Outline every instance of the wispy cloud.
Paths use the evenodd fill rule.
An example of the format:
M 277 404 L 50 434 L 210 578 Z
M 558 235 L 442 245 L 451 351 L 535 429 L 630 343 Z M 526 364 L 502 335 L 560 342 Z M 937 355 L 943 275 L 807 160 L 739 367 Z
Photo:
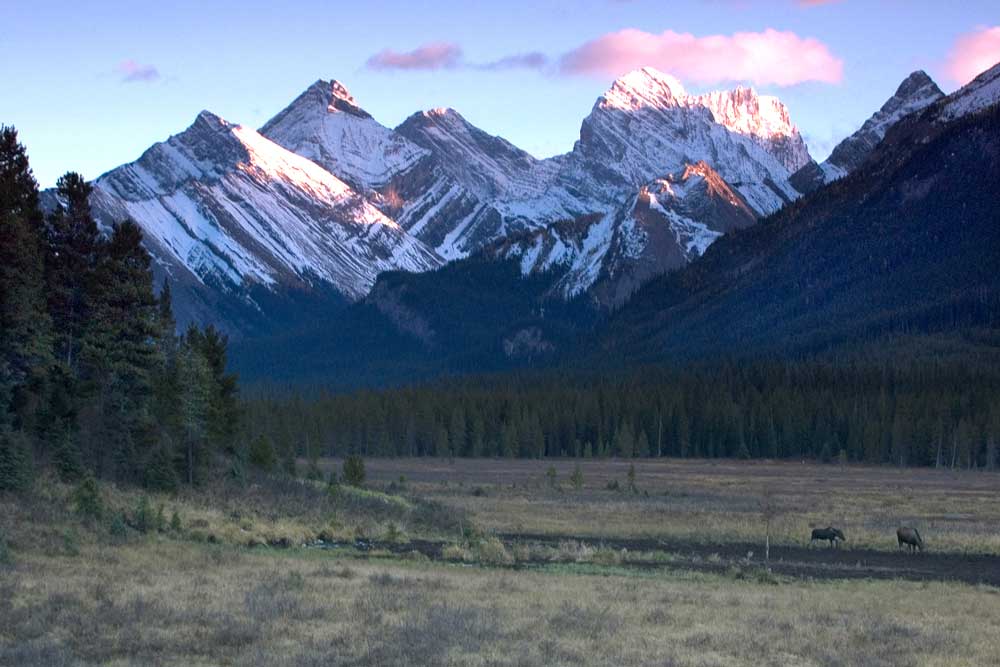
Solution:
M 540 70 L 546 67 L 549 61 L 547 56 L 540 52 L 530 52 L 528 53 L 516 54 L 502 58 L 492 62 L 469 65 L 473 68 L 490 71 L 521 69 L 531 69 Z
M 956 83 L 963 85 L 985 70 L 1000 62 L 1000 26 L 984 27 L 972 32 L 961 35 L 956 41 L 948 57 L 946 64 L 947 75 Z
M 379 70 L 434 70 L 455 67 L 460 64 L 462 56 L 462 50 L 457 44 L 446 42 L 437 42 L 420 46 L 412 51 L 402 52 L 391 49 L 385 49 L 370 57 L 366 64 L 368 68 Z
M 141 64 L 131 59 L 127 59 L 119 63 L 115 70 L 120 77 L 122 82 L 152 82 L 160 79 L 161 76 L 156 66 L 149 64 Z
M 657 35 L 635 29 L 627 29 L 601 36 L 563 55 L 559 61 L 558 72 L 568 75 L 618 76 L 624 72 L 644 66 L 652 66 L 699 85 L 731 81 L 750 81 L 760 85 L 788 86 L 808 81 L 835 83 L 843 78 L 843 62 L 831 53 L 826 45 L 814 38 L 803 38 L 792 32 L 769 29 L 762 32 L 742 32 L 729 35 L 711 35 L 699 37 L 689 33 L 679 33 L 669 30 Z

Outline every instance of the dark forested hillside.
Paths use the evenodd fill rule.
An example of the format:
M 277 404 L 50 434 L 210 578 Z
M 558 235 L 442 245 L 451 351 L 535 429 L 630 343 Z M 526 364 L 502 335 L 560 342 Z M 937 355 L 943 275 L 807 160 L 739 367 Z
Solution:
M 757 226 L 722 238 L 688 269 L 647 284 L 616 317 L 603 338 L 602 355 L 611 352 L 631 360 L 706 358 L 715 355 L 801 354 L 863 346 L 887 336 L 996 329 L 1000 315 L 1000 201 L 1000 108 L 996 107 L 942 127 L 916 118 L 893 129 L 871 160 L 855 173 L 793 204 Z
M 344 388 L 396 384 L 443 375 L 487 372 L 552 363 L 577 345 L 578 337 L 590 331 L 598 312 L 582 301 L 568 302 L 549 296 L 550 282 L 545 275 L 521 276 L 517 264 L 474 257 L 422 274 L 383 272 L 366 301 L 317 319 L 308 326 L 236 343 L 233 347 L 234 366 L 248 381 Z
M 553 372 L 458 379 L 417 387 L 316 396 L 259 395 L 247 402 L 246 425 L 251 435 L 282 456 L 341 456 L 351 453 L 381 456 L 492 456 L 525 457 L 562 456 L 787 458 L 992 468 L 997 462 L 997 441 L 1000 434 L 1000 364 L 927 363 L 903 364 L 840 361 L 832 362 L 760 362 L 677 368 L 647 367 L 605 375 Z
M 107 234 L 100 233 L 89 208 L 92 188 L 79 174 L 69 172 L 57 182 L 58 205 L 47 217 L 41 213 L 38 188 L 15 129 L 0 125 L 0 491 L 28 489 L 42 465 L 54 470 L 65 482 L 93 476 L 165 490 L 202 481 L 216 454 L 234 451 L 237 420 L 236 379 L 227 370 L 225 337 L 212 328 L 188 328 L 185 334 L 177 337 L 168 284 L 155 297 L 150 256 L 143 246 L 141 228 L 129 220 L 119 220 Z

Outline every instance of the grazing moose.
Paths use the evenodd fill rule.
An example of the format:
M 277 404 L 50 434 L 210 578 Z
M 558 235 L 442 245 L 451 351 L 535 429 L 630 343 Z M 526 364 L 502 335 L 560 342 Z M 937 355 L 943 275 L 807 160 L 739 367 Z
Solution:
M 811 537 L 809 545 L 812 546 L 813 542 L 818 541 L 830 541 L 830 547 L 838 546 L 836 540 L 846 541 L 846 538 L 841 530 L 829 526 L 826 528 L 818 528 L 812 530 Z
M 897 531 L 898 548 L 902 548 L 904 544 L 907 545 L 910 551 L 917 550 L 922 551 L 925 546 L 917 529 L 908 527 L 899 527 Z

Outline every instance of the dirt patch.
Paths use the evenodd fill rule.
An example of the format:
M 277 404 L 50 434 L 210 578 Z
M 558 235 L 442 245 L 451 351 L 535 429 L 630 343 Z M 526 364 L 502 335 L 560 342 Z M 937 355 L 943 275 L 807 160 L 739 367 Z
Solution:
M 900 579 L 914 581 L 946 581 L 1000 586 L 1000 557 L 976 554 L 891 552 L 861 549 L 813 547 L 776 546 L 771 548 L 769 567 L 776 574 L 798 578 L 826 580 L 841 579 Z M 620 566 L 641 569 L 683 570 L 720 573 L 728 571 L 734 567 L 761 567 L 765 565 L 762 545 L 746 543 L 713 544 L 645 539 L 596 539 L 584 537 L 574 538 L 526 534 L 505 534 L 499 536 L 509 549 L 521 544 L 557 548 L 560 543 L 571 540 L 595 549 L 600 548 L 627 552 Z M 384 543 L 367 541 L 317 544 L 319 548 L 336 549 L 351 548 L 363 554 L 373 551 L 401 555 L 417 552 L 432 560 L 441 560 L 442 548 L 448 543 L 429 540 L 415 540 L 404 543 Z M 657 552 L 671 555 L 667 561 L 629 559 L 628 554 L 648 554 Z M 520 562 L 518 566 L 538 566 L 552 564 L 549 559 L 534 557 Z
M 936 553 L 930 552 L 914 553 L 842 548 L 779 546 L 772 546 L 770 553 L 770 567 L 776 573 L 790 576 L 821 579 L 867 578 L 880 579 L 902 579 L 918 581 L 953 581 L 1000 586 L 1000 557 L 976 554 Z M 666 552 L 676 557 L 675 562 L 665 563 L 663 567 L 709 571 L 717 571 L 741 563 L 764 565 L 763 545 L 746 543 L 713 544 L 645 539 L 608 539 L 574 538 L 589 546 L 636 552 Z M 554 546 L 568 538 L 540 535 L 508 534 L 500 537 L 508 544 L 523 542 Z

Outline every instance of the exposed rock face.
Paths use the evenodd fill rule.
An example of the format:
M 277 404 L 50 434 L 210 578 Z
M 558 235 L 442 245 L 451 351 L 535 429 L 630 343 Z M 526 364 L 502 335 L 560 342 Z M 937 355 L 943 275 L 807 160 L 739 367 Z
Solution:
M 376 121 L 357 105 L 353 97 L 340 82 L 318 80 L 287 107 L 264 125 L 259 132 L 275 143 L 314 162 L 362 192 L 384 186 L 395 176 L 410 169 L 427 156 L 427 152 Z
M 980 74 L 970 82 L 946 98 L 940 103 L 935 111 L 935 119 L 941 122 L 947 122 L 964 116 L 982 111 L 1000 102 L 1000 62 Z
M 621 76 L 597 102 L 582 127 L 580 140 L 566 160 L 564 171 L 569 180 L 604 193 L 625 188 L 635 189 L 654 179 L 703 160 L 739 191 L 754 210 L 761 214 L 771 213 L 799 195 L 787 181 L 791 173 L 784 163 L 803 164 L 805 147 L 796 129 L 782 121 L 787 115 L 785 108 L 766 101 L 767 116 L 760 115 L 760 100 L 752 90 L 741 88 L 729 92 L 695 96 L 688 95 L 676 79 L 651 68 L 646 68 Z
M 257 132 L 204 112 L 189 129 L 149 149 L 140 159 L 98 178 L 93 203 L 98 217 L 104 224 L 129 216 L 142 225 L 158 271 L 183 289 L 175 298 L 199 321 L 225 320 L 223 302 L 238 302 L 251 310 L 264 308 L 260 296 L 285 290 L 328 291 L 354 301 L 366 295 L 379 272 L 398 269 L 421 272 L 486 249 L 517 255 L 525 274 L 551 270 L 561 276 L 552 293 L 571 298 L 603 281 L 599 302 L 617 303 L 645 278 L 687 262 L 732 225 L 730 207 L 748 220 L 778 209 L 798 194 L 788 181 L 790 170 L 807 161 L 808 153 L 783 104 L 745 88 L 693 97 L 670 76 L 647 68 L 619 78 L 596 103 L 572 152 L 543 161 L 477 128 L 451 108 L 416 113 L 394 130 L 379 124 L 338 81 L 316 81 Z M 735 203 L 695 205 L 697 200 Z
M 758 217 L 738 192 L 734 190 L 707 163 L 699 162 L 644 185 L 635 195 L 615 211 L 582 218 L 499 244 L 489 250 L 498 257 L 520 259 L 522 273 L 549 273 L 554 276 L 553 291 L 567 299 L 589 290 L 595 301 L 603 306 L 621 305 L 640 285 L 657 275 L 680 268 L 703 253 L 711 243 L 724 233 L 753 224 Z
M 547 354 L 555 350 L 555 346 L 549 341 L 545 340 L 541 327 L 533 326 L 522 329 L 503 339 L 502 346 L 507 359 L 524 358 L 530 358 Z
M 92 203 L 96 218 L 105 226 L 129 217 L 140 225 L 159 271 L 183 287 L 224 293 L 233 299 L 252 301 L 248 294 L 255 285 L 270 289 L 307 289 L 326 285 L 350 300 L 366 295 L 379 272 L 391 269 L 421 271 L 440 266 L 443 261 L 429 248 L 409 234 L 362 195 L 318 165 L 275 144 L 248 127 L 231 124 L 208 112 L 202 112 L 187 130 L 151 147 L 137 161 L 111 171 L 96 180 Z
M 909 75 L 900 85 L 892 97 L 853 134 L 842 141 L 835 147 L 829 158 L 821 164 L 812 163 L 803 167 L 792 179 L 794 185 L 802 192 L 810 192 L 853 171 L 863 163 L 882 140 L 890 128 L 904 118 L 926 108 L 943 97 L 943 93 L 924 71 L 916 71 Z

